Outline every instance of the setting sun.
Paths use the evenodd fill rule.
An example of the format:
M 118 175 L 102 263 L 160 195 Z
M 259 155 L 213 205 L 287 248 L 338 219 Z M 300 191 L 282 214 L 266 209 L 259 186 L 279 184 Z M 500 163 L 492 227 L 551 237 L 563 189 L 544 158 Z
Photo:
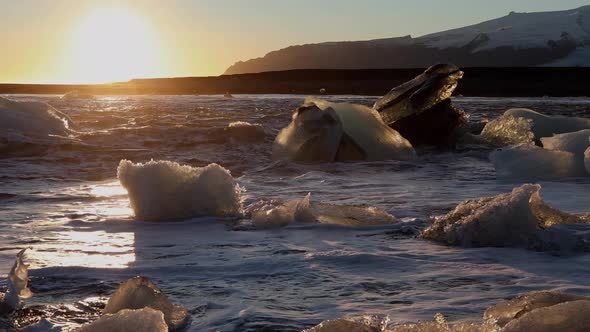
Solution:
M 124 8 L 104 8 L 95 10 L 91 14 L 83 18 L 80 23 L 74 30 L 71 36 L 69 51 L 65 59 L 71 67 L 72 75 L 76 81 L 88 83 L 99 83 L 129 80 L 133 78 L 150 76 L 155 70 L 161 68 L 161 58 L 160 49 L 155 34 L 145 20 L 136 13 Z

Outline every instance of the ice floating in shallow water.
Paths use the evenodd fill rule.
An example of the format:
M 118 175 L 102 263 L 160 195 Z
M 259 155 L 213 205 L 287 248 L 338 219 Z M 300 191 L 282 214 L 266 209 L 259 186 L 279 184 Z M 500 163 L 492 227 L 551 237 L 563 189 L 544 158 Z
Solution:
M 169 161 L 152 161 L 142 164 L 135 164 L 127 160 L 121 160 L 118 169 L 118 178 L 122 185 L 128 191 L 131 204 L 137 218 L 141 220 L 167 220 L 188 218 L 198 216 L 222 216 L 239 215 L 241 206 L 239 199 L 240 189 L 228 170 L 216 164 L 211 164 L 205 167 L 192 167 Z
M 367 156 L 367 160 L 387 160 L 391 159 L 402 160 L 409 160 L 415 158 L 415 152 L 410 142 L 403 137 L 396 131 L 385 124 L 378 112 L 366 106 L 346 103 L 334 103 L 314 97 L 308 97 L 304 104 L 313 104 L 323 110 L 331 108 L 336 112 L 341 121 L 344 132 L 352 138 L 365 152 Z
M 531 144 L 535 143 L 539 144 L 542 138 L 560 134 L 578 131 L 585 129 L 590 129 L 590 119 L 560 116 L 547 116 L 529 109 L 515 108 L 507 111 L 501 116 L 487 123 L 479 137 L 481 142 L 499 146 L 518 144 Z
M 527 313 L 540 308 L 548 307 L 565 302 L 583 300 L 590 300 L 590 298 L 571 294 L 547 291 L 535 291 L 517 297 L 504 302 L 499 303 L 487 309 L 484 314 L 484 320 L 493 320 L 501 327 L 505 326 L 508 322 L 518 318 Z
M 309 194 L 301 200 L 295 200 L 284 203 L 273 201 L 259 201 L 246 208 L 246 216 L 250 215 L 253 228 L 260 229 L 282 227 L 287 225 L 295 221 L 305 223 L 315 223 L 330 224 L 346 226 L 369 226 L 393 224 L 398 221 L 395 217 L 387 212 L 377 208 L 368 206 L 353 206 L 337 205 L 311 201 L 311 194 Z
M 39 138 L 47 138 L 51 135 L 58 136 L 68 136 L 71 132 L 70 128 L 71 122 L 67 115 L 63 114 L 47 104 L 39 102 L 19 102 L 0 97 L 0 140 L 3 139 L 12 141 Z
M 444 216 L 435 219 L 432 225 L 423 231 L 420 236 L 426 239 L 442 242 L 452 245 L 458 245 L 467 247 L 506 246 L 536 247 L 544 245 L 538 243 L 544 241 L 542 230 L 558 224 L 586 223 L 590 220 L 589 216 L 578 216 L 562 212 L 545 204 L 540 197 L 541 185 L 526 184 L 516 188 L 510 193 L 461 202 L 455 209 Z M 552 243 L 554 247 L 560 243 Z
M 508 323 L 502 330 L 502 332 L 526 332 L 530 331 L 539 332 L 554 332 L 558 331 L 577 332 L 587 332 L 590 328 L 590 300 L 581 300 L 577 301 L 566 302 L 534 310 Z
M 164 319 L 164 316 L 162 312 L 148 307 L 134 310 L 129 309 L 125 309 L 113 314 L 108 314 L 103 316 L 97 320 L 78 329 L 77 332 L 126 332 L 130 331 L 141 332 L 166 332 L 169 330 Z
M 312 328 L 302 331 L 305 332 L 379 332 L 384 330 L 387 321 L 376 316 L 362 316 L 364 317 L 352 318 L 344 318 L 327 320 Z
M 535 135 L 532 131 L 532 120 L 505 114 L 487 123 L 480 134 L 481 139 L 486 143 L 497 146 L 502 146 L 516 144 L 534 144 Z
M 104 310 L 104 314 L 112 314 L 117 313 L 124 309 L 140 309 L 148 307 L 162 313 L 166 323 L 171 330 L 182 328 L 188 323 L 188 313 L 186 309 L 178 305 L 172 304 L 156 285 L 144 277 L 135 277 L 122 283 L 113 295 L 109 299 Z
M 552 137 L 541 138 L 541 141 L 544 148 L 549 150 L 564 151 L 573 153 L 577 158 L 584 159 L 584 153 L 590 146 L 590 129 L 583 130 L 569 133 L 561 134 L 556 135 Z
M 522 145 L 522 144 L 493 151 L 490 155 L 490 159 L 494 165 L 497 177 L 507 179 L 522 179 L 535 180 L 544 179 L 548 180 L 584 176 L 588 175 L 582 162 L 571 152 L 551 150 L 546 149 L 533 145 Z
M 308 97 L 304 105 L 295 111 L 291 123 L 277 134 L 273 147 L 273 154 L 275 158 L 284 158 L 306 163 L 361 160 L 387 160 L 391 159 L 404 160 L 415 158 L 415 153 L 410 143 L 397 132 L 385 124 L 377 112 L 365 106 L 345 103 L 333 103 L 313 97 Z
M 6 293 L 2 294 L 2 298 L 0 304 L 0 312 L 11 312 L 17 309 L 20 303 L 20 299 L 27 299 L 31 297 L 32 293 L 28 287 L 28 266 L 24 263 L 23 259 L 26 249 L 26 248 L 18 252 L 16 256 L 15 262 L 8 276 L 8 288 Z
M 229 124 L 224 130 L 226 135 L 231 139 L 239 143 L 242 142 L 256 142 L 260 141 L 264 139 L 266 134 L 263 126 L 259 124 L 246 122 L 242 121 L 237 121 Z
M 590 119 L 574 117 L 558 116 L 560 115 L 550 116 L 539 113 L 529 109 L 519 108 L 513 108 L 515 109 L 510 109 L 503 114 L 515 117 L 528 119 L 532 121 L 532 125 L 531 129 L 534 135 L 536 140 L 538 140 L 543 137 L 550 137 L 556 134 L 560 134 L 564 133 L 573 132 L 585 129 L 590 129 Z
M 362 318 L 344 318 L 325 321 L 304 332 L 425 332 L 554 332 L 559 331 L 578 332 L 587 331 L 590 324 L 590 298 L 568 294 L 544 291 L 525 294 L 514 299 L 494 305 L 486 310 L 482 323 L 449 323 L 442 314 L 437 314 L 432 321 L 423 322 L 392 327 L 387 318 L 381 319 L 375 317 L 371 319 Z

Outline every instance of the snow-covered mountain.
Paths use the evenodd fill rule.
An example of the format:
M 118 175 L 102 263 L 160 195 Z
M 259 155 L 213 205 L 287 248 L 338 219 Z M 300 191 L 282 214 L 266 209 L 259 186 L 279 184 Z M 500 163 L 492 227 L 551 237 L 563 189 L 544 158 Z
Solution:
M 461 28 L 431 34 L 416 38 L 410 36 L 366 41 L 344 42 L 331 42 L 293 46 L 269 53 L 261 58 L 238 62 L 227 69 L 226 74 L 248 73 L 279 70 L 320 68 L 333 69 L 402 68 L 425 67 L 438 62 L 452 62 L 463 67 L 590 66 L 590 5 L 571 10 L 531 13 L 512 13 L 500 18 Z

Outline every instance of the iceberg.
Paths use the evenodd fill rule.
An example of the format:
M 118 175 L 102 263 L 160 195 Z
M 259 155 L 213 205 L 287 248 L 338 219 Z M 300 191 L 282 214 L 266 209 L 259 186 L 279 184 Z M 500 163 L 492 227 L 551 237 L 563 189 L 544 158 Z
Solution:
M 457 206 L 454 210 L 443 216 L 435 219 L 432 225 L 427 228 L 420 234 L 422 238 L 454 245 L 469 247 L 529 247 L 538 246 L 539 241 L 544 241 L 542 232 L 560 224 L 586 223 L 590 222 L 590 215 L 579 216 L 563 212 L 549 206 L 540 198 L 541 185 L 527 184 L 513 189 L 511 193 L 501 194 L 496 196 L 464 201 Z
M 95 321 L 91 323 L 87 324 L 76 330 L 78 332 L 126 332 L 130 331 L 143 332 L 168 332 L 169 329 L 165 322 L 163 312 L 147 307 L 139 309 L 125 309 L 113 314 L 106 314 Z
M 496 146 L 501 146 L 517 144 L 534 144 L 535 136 L 532 130 L 532 120 L 505 114 L 487 123 L 480 134 L 481 139 L 487 143 Z
M 305 163 L 364 160 L 372 161 L 379 160 L 407 160 L 415 158 L 415 152 L 411 144 L 396 131 L 385 124 L 378 112 L 366 106 L 346 103 L 334 103 L 313 97 L 308 97 L 303 105 L 294 112 L 291 123 L 279 132 L 273 145 L 273 155 L 275 159 L 288 159 Z
M 590 119 L 574 117 L 558 116 L 560 115 L 550 116 L 539 113 L 529 109 L 521 108 L 514 108 L 506 111 L 504 115 L 527 119 L 533 122 L 531 129 L 535 136 L 535 140 L 538 140 L 543 137 L 550 137 L 555 134 L 559 134 L 578 131 L 585 129 L 590 129 Z
M 539 291 L 522 295 L 510 300 L 496 304 L 486 310 L 481 322 L 470 323 L 460 322 L 450 324 L 442 314 L 437 313 L 432 321 L 425 321 L 414 324 L 395 325 L 386 318 L 373 317 L 345 318 L 327 320 L 312 328 L 303 331 L 306 332 L 532 332 L 553 332 L 557 331 L 580 332 L 587 331 L 590 324 L 590 298 L 576 295 L 547 291 Z
M 522 144 L 499 149 L 492 152 L 489 157 L 493 164 L 496 170 L 497 177 L 505 179 L 552 180 L 559 180 L 564 178 L 586 176 L 588 175 L 583 164 L 575 154 L 570 152 L 546 149 L 533 145 Z
M 140 276 L 124 281 L 109 299 L 103 311 L 104 314 L 116 314 L 120 313 L 126 309 L 138 309 L 151 308 L 162 314 L 166 324 L 172 330 L 176 330 L 185 326 L 188 322 L 189 317 L 186 309 L 179 305 L 172 304 L 167 297 L 156 285 L 146 278 Z M 128 311 L 126 315 L 139 315 L 140 311 Z M 153 312 L 149 312 L 150 316 L 154 316 Z M 134 330 L 130 328 L 127 330 Z
M 117 176 L 122 186 L 127 189 L 131 205 L 138 220 L 155 221 L 191 218 L 197 216 L 232 216 L 239 215 L 241 209 L 240 196 L 240 188 L 228 170 L 216 164 L 210 164 L 204 167 L 193 167 L 170 161 L 153 161 L 135 164 L 127 160 L 121 160 L 118 167 Z
M 19 138 L 23 140 L 27 138 L 48 138 L 48 136 L 67 136 L 72 133 L 71 128 L 72 122 L 67 115 L 62 113 L 45 103 L 24 101 L 23 102 L 15 101 L 0 97 L 0 139 L 15 140 Z

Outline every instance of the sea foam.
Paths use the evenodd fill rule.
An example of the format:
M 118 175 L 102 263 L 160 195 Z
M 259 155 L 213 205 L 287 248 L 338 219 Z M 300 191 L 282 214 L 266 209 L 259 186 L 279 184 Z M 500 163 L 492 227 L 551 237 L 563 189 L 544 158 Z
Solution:
M 571 237 L 564 240 L 571 243 L 560 243 L 558 233 L 557 240 L 549 236 L 544 236 L 543 232 L 549 232 L 550 227 L 561 224 L 586 223 L 590 220 L 588 215 L 580 216 L 565 213 L 553 208 L 544 203 L 540 196 L 541 185 L 526 184 L 513 189 L 511 193 L 501 194 L 496 196 L 464 201 L 457 206 L 454 210 L 443 216 L 435 219 L 432 225 L 423 231 L 420 237 L 449 244 L 470 247 L 529 247 L 537 249 L 549 248 L 554 249 L 575 249 L 577 244 L 571 242 Z
M 117 171 L 119 181 L 128 191 L 131 205 L 137 219 L 157 221 L 164 220 L 183 219 L 198 216 L 231 216 L 240 214 L 240 188 L 228 170 L 216 164 L 211 164 L 204 167 L 193 167 L 170 161 L 153 161 L 135 164 L 127 160 L 121 160 Z

